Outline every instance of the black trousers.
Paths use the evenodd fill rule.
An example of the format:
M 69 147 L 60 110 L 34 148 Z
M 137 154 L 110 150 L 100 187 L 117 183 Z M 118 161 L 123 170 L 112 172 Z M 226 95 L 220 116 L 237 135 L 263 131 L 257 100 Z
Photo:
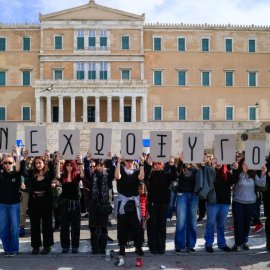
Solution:
M 93 251 L 98 252 L 104 252 L 106 248 L 107 244 L 108 228 L 107 230 L 108 222 L 108 214 L 107 214 L 102 211 L 101 210 L 102 206 L 101 206 L 94 201 L 91 200 L 89 204 L 89 226 L 91 234 L 91 246 Z
M 63 199 L 59 202 L 60 222 L 61 226 L 60 233 L 60 240 L 62 248 L 68 249 L 70 246 L 70 241 L 71 243 L 72 248 L 79 248 L 80 233 L 81 215 L 80 201 L 78 200 L 71 200 Z M 70 239 L 70 227 L 71 229 L 71 242 Z
M 147 221 L 147 228 L 148 244 L 150 251 L 154 251 L 163 252 L 165 251 L 166 243 L 166 221 L 167 217 L 168 205 L 167 204 L 159 206 L 155 206 L 152 204 L 148 204 L 149 219 Z
M 132 237 L 133 240 L 136 248 L 141 248 L 142 246 L 142 242 L 141 225 L 139 220 L 137 216 L 137 212 L 135 211 L 131 213 L 127 213 L 120 215 L 118 215 L 117 220 L 117 234 L 119 245 L 120 246 L 126 246 L 129 237 L 129 233 L 131 233 Z
M 52 218 L 52 202 L 49 197 L 44 196 L 40 197 L 30 198 L 29 203 L 29 212 L 31 228 L 31 246 L 34 248 L 38 248 L 42 245 L 41 236 L 41 232 L 40 228 L 42 223 L 43 247 L 49 247 L 53 245 L 54 243 L 53 237 Z

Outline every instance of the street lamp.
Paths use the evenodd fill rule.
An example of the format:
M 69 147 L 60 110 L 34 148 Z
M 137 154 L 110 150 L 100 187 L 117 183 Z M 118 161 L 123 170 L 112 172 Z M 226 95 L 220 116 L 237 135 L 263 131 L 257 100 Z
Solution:
M 255 103 L 256 111 L 256 122 L 259 122 L 259 103 L 257 102 Z

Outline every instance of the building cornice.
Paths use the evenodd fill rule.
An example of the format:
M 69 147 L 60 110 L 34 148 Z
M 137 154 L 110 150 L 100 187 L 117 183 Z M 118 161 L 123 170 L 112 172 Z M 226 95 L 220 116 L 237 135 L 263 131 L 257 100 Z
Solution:
M 39 23 L 8 23 L 0 22 L 0 29 L 17 29 L 15 30 L 23 29 L 27 29 L 32 30 L 30 29 L 39 30 L 41 27 Z

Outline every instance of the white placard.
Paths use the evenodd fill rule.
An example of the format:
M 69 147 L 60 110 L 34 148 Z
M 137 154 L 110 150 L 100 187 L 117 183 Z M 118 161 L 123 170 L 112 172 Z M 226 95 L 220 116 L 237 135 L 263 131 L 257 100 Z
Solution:
M 107 159 L 108 158 L 108 152 L 112 151 L 111 150 L 112 133 L 112 129 L 93 128 L 93 129 L 90 130 L 90 151 L 91 153 L 93 158 Z
M 47 150 L 47 140 L 46 127 L 44 126 L 29 126 L 25 128 L 25 144 L 26 148 L 28 151 L 28 155 L 31 156 L 42 156 L 45 154 L 45 150 Z
M 229 134 L 227 135 L 215 135 L 214 150 L 214 155 L 217 160 L 217 164 L 231 164 L 235 161 L 236 141 L 236 135 L 233 135 Z
M 13 149 L 13 148 L 16 144 L 17 128 L 17 124 L 13 123 L 0 123 L 0 153 L 11 153 Z
M 142 154 L 142 130 L 121 130 L 121 155 L 122 155 L 124 159 L 139 159 Z
M 202 133 L 184 133 L 183 136 L 183 147 L 184 163 L 201 163 L 203 162 L 204 154 L 204 134 Z
M 153 161 L 161 161 L 165 162 L 168 161 L 171 155 L 172 145 L 172 132 L 170 131 L 151 131 L 150 134 L 150 139 L 151 143 L 150 150 L 150 154 Z
M 265 163 L 265 141 L 259 140 L 249 140 L 245 142 L 245 163 L 248 165 L 249 169 L 256 170 L 260 170 Z
M 69 160 L 76 159 L 76 155 L 80 153 L 80 131 L 78 130 L 60 130 L 59 133 L 59 149 L 60 155 L 62 155 L 65 160 Z

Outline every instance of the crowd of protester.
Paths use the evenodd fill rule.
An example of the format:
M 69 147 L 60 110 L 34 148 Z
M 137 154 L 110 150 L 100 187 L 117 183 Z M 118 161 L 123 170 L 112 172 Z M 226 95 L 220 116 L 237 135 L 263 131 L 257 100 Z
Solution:
M 60 241 L 63 253 L 79 253 L 81 218 L 88 217 L 92 254 L 105 254 L 109 238 L 108 233 L 109 217 L 113 212 L 117 220 L 117 236 L 120 255 L 124 257 L 128 243 L 133 240 L 136 254 L 140 256 L 144 255 L 143 246 L 147 246 L 152 254 L 162 254 L 166 253 L 167 220 L 176 214 L 176 224 L 174 241 L 176 254 L 180 254 L 184 250 L 194 254 L 197 238 L 197 223 L 206 217 L 205 231 L 204 235 L 206 252 L 213 253 L 215 229 L 217 233 L 217 247 L 226 252 L 235 252 L 241 249 L 249 250 L 248 239 L 251 225 L 255 225 L 254 232 L 259 232 L 263 227 L 260 210 L 262 201 L 264 205 L 266 244 L 266 249 L 270 252 L 270 158 L 266 159 L 265 165 L 258 171 L 250 170 L 245 162 L 245 153 L 237 151 L 234 164 L 218 164 L 214 156 L 205 152 L 203 162 L 199 164 L 185 164 L 183 154 L 171 158 L 166 162 L 153 161 L 150 154 L 144 154 L 136 160 L 124 159 L 109 152 L 106 160 L 94 159 L 89 151 L 84 158 L 78 154 L 75 160 L 63 160 L 57 151 L 51 154 L 47 151 L 40 157 L 28 157 L 28 151 L 15 146 L 12 153 L 3 155 L 1 159 L 0 176 L 0 238 L 2 242 L 5 257 L 12 257 L 19 253 L 19 237 L 25 237 L 26 216 L 29 215 L 30 223 L 32 254 L 49 254 L 54 243 L 54 231 L 60 231 Z M 232 208 L 234 237 L 235 243 L 231 248 L 227 244 L 225 236 L 227 218 L 230 206 Z M 116 181 L 117 194 L 113 194 L 113 181 Z

